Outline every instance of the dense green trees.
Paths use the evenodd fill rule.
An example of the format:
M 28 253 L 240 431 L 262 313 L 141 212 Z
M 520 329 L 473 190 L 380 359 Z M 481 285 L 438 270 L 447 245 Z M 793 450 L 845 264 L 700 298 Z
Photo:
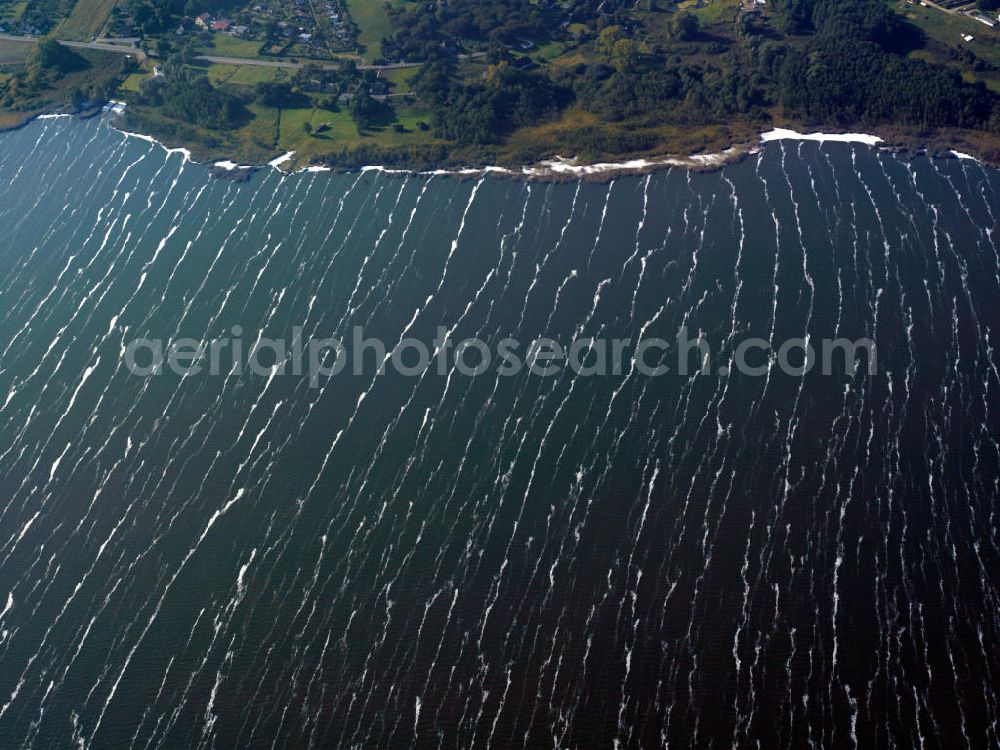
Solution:
M 810 21 L 817 31 L 807 44 L 788 48 L 778 79 L 778 99 L 786 115 L 811 121 L 849 124 L 857 122 L 888 122 L 927 127 L 954 126 L 987 129 L 998 99 L 983 86 L 966 83 L 957 71 L 906 57 L 901 52 L 920 41 L 918 33 L 880 3 L 873 0 L 841 0 L 837 3 L 814 2 Z
M 689 41 L 696 38 L 700 30 L 700 24 L 696 15 L 690 12 L 685 11 L 676 14 L 671 23 L 671 32 L 674 37 L 682 41 Z
M 504 63 L 491 66 L 484 79 L 471 81 L 454 80 L 449 62 L 426 65 L 415 82 L 415 89 L 420 96 L 433 104 L 435 129 L 438 135 L 461 144 L 483 144 L 496 143 L 512 130 L 518 127 L 537 123 L 558 112 L 570 100 L 570 92 L 543 74 L 516 70 Z
M 205 76 L 198 74 L 169 59 L 163 66 L 164 74 L 162 78 L 148 80 L 143 86 L 139 99 L 142 104 L 158 107 L 162 114 L 185 123 L 209 129 L 226 129 L 236 124 L 242 110 L 242 103 L 238 98 L 213 86 Z
M 669 22 L 670 42 L 652 48 L 621 25 L 604 25 L 590 46 L 592 62 L 528 72 L 512 69 L 499 46 L 486 73 L 465 79 L 453 54 L 423 67 L 414 89 L 433 109 L 435 134 L 459 144 L 481 145 L 500 143 L 513 129 L 546 121 L 574 102 L 606 123 L 631 123 L 639 129 L 666 124 L 688 127 L 727 123 L 736 118 L 763 122 L 777 109 L 786 117 L 809 123 L 847 126 L 892 123 L 921 127 L 955 127 L 987 129 L 1000 120 L 999 98 L 980 85 L 967 84 L 957 71 L 910 58 L 906 53 L 923 42 L 921 34 L 878 0 L 775 0 L 773 23 L 787 34 L 764 33 L 768 20 L 739 15 L 731 42 L 701 33 L 695 15 L 678 11 Z M 650 136 L 634 132 L 627 139 L 604 128 L 574 130 L 574 138 L 591 145 L 594 151 L 619 151 L 630 146 L 641 148 Z
M 386 104 L 373 98 L 367 89 L 363 88 L 350 100 L 349 113 L 360 132 L 370 129 L 389 116 L 390 110 Z
M 543 10 L 542 5 L 531 0 L 492 0 L 486 3 L 479 0 L 451 0 L 447 3 L 439 3 L 434 0 L 421 0 L 417 3 L 386 7 L 395 30 L 393 35 L 382 42 L 383 53 L 386 58 L 411 61 L 430 60 L 453 54 L 463 39 L 487 42 L 492 40 L 502 44 L 511 44 L 523 39 L 547 39 L 558 25 L 550 11 Z
M 38 74 L 61 75 L 87 67 L 87 62 L 77 53 L 70 48 L 54 40 L 48 39 L 37 42 L 27 62 L 29 73 L 34 72 Z

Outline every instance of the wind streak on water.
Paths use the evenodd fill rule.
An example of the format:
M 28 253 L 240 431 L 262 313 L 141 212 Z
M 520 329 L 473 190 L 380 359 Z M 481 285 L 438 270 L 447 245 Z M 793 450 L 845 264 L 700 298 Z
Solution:
M 550 185 L 360 174 L 261 175 L 246 185 L 212 180 L 195 164 L 100 125 L 59 118 L 0 136 L 0 218 L 6 229 L 0 278 L 0 745 L 7 747 L 654 746 L 997 747 L 1000 670 L 998 367 L 1000 260 L 996 228 L 1000 175 L 970 161 L 908 161 L 851 144 L 771 144 L 757 157 L 706 176 L 678 170 L 603 184 Z M 409 335 L 430 342 L 442 324 L 455 338 L 673 337 L 682 323 L 714 344 L 713 373 L 646 378 L 628 363 L 620 377 L 465 377 L 452 368 L 418 377 L 342 375 L 316 389 L 293 377 L 241 375 L 139 378 L 127 374 L 121 352 L 133 337 L 225 337 L 241 325 L 248 348 L 265 337 L 343 336 L 357 323 L 391 347 Z M 765 378 L 714 374 L 747 338 L 876 338 L 880 367 L 795 379 L 768 362 Z

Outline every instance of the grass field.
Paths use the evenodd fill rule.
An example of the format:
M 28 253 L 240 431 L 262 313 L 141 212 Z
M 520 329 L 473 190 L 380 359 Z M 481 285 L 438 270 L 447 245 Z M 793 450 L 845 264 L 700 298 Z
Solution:
M 416 74 L 415 69 L 393 69 L 381 71 L 380 77 L 392 82 L 394 85 L 392 89 L 392 94 L 404 94 L 412 92 L 411 80 Z
M 88 41 L 99 35 L 116 3 L 116 0 L 78 0 L 69 16 L 58 27 L 56 33 L 57 38 L 73 40 Z
M 328 154 L 372 144 L 389 147 L 424 144 L 434 141 L 430 133 L 419 130 L 417 122 L 429 120 L 430 113 L 424 108 L 398 108 L 396 121 L 404 127 L 404 132 L 396 132 L 390 125 L 361 135 L 345 107 L 334 112 L 318 106 L 281 110 L 280 114 L 274 109 L 254 104 L 249 107 L 255 117 L 253 121 L 239 130 L 244 138 L 260 143 L 272 138 L 277 127 L 276 151 L 295 151 L 294 165 L 301 165 Z M 310 135 L 302 128 L 307 122 L 313 131 Z
M 713 23 L 725 20 L 730 22 L 737 16 L 739 5 L 739 0 L 700 0 L 686 0 L 680 4 L 680 8 L 692 11 L 702 23 Z
M 348 7 L 351 18 L 360 30 L 358 42 L 364 49 L 363 57 L 368 61 L 381 56 L 381 39 L 391 34 L 391 28 L 383 7 L 383 0 L 347 0 Z
M 4 40 L 0 40 L 0 65 L 20 64 L 24 63 L 34 44 L 26 42 L 20 42 Z
M 204 66 L 204 71 L 206 76 L 213 85 L 223 84 L 228 82 L 231 77 L 233 76 L 240 66 L 223 64 L 217 64 L 213 63 Z
M 929 6 L 912 5 L 898 0 L 886 0 L 887 5 L 902 15 L 909 21 L 920 28 L 929 37 L 946 45 L 957 48 L 964 47 L 993 65 L 1000 66 L 1000 30 L 990 28 L 966 15 L 948 13 Z M 966 35 L 974 37 L 970 43 L 963 40 Z
M 225 57 L 233 57 L 251 59 L 261 59 L 259 52 L 262 42 L 242 39 L 222 34 L 215 34 L 211 45 L 199 47 L 199 52 L 203 54 Z
M 282 80 L 288 77 L 289 71 L 282 69 L 259 66 L 243 65 L 245 66 L 239 66 L 228 80 L 227 83 L 239 85 L 255 85 L 262 82 L 277 80 Z
M 996 67 L 1000 67 L 1000 30 L 990 28 L 962 14 L 950 14 L 934 8 L 912 4 L 899 0 L 886 0 L 886 4 L 924 32 L 928 38 L 952 48 L 959 49 L 964 48 Z M 913 51 L 910 56 L 935 64 L 952 67 L 961 71 L 966 82 L 981 82 L 994 91 L 1000 93 L 1000 74 L 989 71 L 973 71 L 950 56 L 937 51 L 932 47 Z M 965 41 L 965 36 L 973 36 L 972 41 Z
M 144 72 L 140 73 L 133 73 L 126 77 L 120 86 L 118 90 L 135 93 L 140 92 L 140 84 L 149 76 Z

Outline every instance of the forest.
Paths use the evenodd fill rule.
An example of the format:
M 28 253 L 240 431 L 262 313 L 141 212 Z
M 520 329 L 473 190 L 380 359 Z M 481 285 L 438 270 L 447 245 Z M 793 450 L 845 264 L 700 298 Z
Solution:
M 514 0 L 503 23 L 490 27 L 490 14 L 477 2 L 455 2 L 443 10 L 428 2 L 394 16 L 397 29 L 392 41 L 401 54 L 424 54 L 428 59 L 416 80 L 414 89 L 432 108 L 436 135 L 459 144 L 498 144 L 516 129 L 555 120 L 571 105 L 595 115 L 601 122 L 623 126 L 614 130 L 584 126 L 573 131 L 573 138 L 602 152 L 620 153 L 645 149 L 656 139 L 642 129 L 662 126 L 695 127 L 738 120 L 764 123 L 776 116 L 808 125 L 846 127 L 890 124 L 928 128 L 952 127 L 1000 132 L 1000 98 L 981 83 L 966 83 L 959 71 L 906 56 L 926 43 L 921 32 L 877 0 L 774 0 L 770 17 L 740 14 L 729 39 L 702 32 L 693 13 L 675 12 L 665 36 L 658 38 L 625 29 L 605 13 L 595 25 L 588 60 L 571 65 L 516 71 L 500 45 L 491 46 L 487 73 L 467 77 L 451 58 L 438 54 L 444 38 L 489 38 L 494 42 L 544 34 L 543 10 L 525 8 Z M 587 18 L 592 6 L 582 4 L 583 18 Z

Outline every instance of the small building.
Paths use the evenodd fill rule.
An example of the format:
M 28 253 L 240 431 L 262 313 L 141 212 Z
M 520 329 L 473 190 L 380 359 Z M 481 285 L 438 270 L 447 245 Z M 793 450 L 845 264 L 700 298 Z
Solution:
M 980 11 L 974 11 L 969 13 L 974 19 L 994 29 L 998 25 L 998 21 L 988 16 L 984 13 Z
M 224 19 L 219 19 L 211 23 L 211 30 L 218 32 L 226 32 L 230 30 L 231 24 L 230 20 Z
M 195 23 L 199 28 L 207 30 L 212 22 L 212 16 L 208 13 L 202 13 L 195 18 Z

